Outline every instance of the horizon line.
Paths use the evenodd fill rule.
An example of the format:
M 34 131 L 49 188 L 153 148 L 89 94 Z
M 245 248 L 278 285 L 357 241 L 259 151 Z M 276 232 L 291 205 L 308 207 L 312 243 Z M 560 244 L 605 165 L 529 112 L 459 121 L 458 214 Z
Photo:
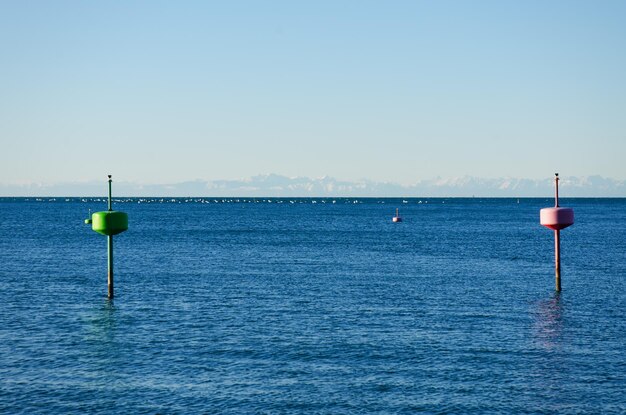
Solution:
M 287 200 L 292 199 L 520 199 L 554 199 L 554 196 L 547 195 L 545 196 L 167 196 L 163 195 L 151 196 L 134 196 L 125 195 L 121 196 L 113 196 L 111 200 L 128 199 L 212 199 L 216 200 L 221 199 L 241 199 L 245 200 L 258 199 L 283 199 Z M 106 195 L 95 196 L 93 195 L 88 196 L 64 195 L 55 196 L 37 195 L 22 195 L 8 196 L 0 195 L 0 199 L 65 199 L 69 198 L 76 199 L 107 199 Z M 559 199 L 626 199 L 626 196 L 565 196 L 559 195 Z

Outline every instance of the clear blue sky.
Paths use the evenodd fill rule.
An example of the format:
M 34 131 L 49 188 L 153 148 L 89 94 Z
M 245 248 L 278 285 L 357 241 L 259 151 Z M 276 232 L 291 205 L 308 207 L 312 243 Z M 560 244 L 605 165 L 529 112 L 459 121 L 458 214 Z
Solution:
M 229 179 L 264 173 L 316 177 L 327 175 L 347 180 L 364 178 L 409 183 L 425 178 L 470 175 L 484 177 L 550 177 L 554 171 L 576 176 L 596 174 L 626 180 L 626 1 L 302 1 L 5 1 L 0 4 L 0 181 L 4 183 L 55 182 L 100 179 L 110 171 L 120 180 L 165 183 L 196 179 Z

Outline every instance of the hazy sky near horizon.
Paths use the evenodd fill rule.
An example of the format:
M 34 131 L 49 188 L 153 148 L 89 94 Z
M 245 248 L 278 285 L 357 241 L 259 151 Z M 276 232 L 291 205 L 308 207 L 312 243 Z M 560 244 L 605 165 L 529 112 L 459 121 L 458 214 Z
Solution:
M 327 175 L 346 180 L 366 179 L 411 183 L 425 178 L 463 176 L 540 178 L 559 170 L 563 176 L 597 175 L 626 180 L 626 1 L 600 1 L 239 1 L 107 1 L 7 1 L 0 3 L 0 141 L 0 183 L 91 181 L 111 172 L 119 180 L 153 183 L 237 178 L 267 173 L 315 177 Z

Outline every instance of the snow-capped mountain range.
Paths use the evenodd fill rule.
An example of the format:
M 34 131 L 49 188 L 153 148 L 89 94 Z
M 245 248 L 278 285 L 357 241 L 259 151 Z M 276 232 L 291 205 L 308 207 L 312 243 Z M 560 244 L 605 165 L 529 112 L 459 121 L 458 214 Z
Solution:
M 240 179 L 203 181 L 199 180 L 168 184 L 144 184 L 120 181 L 115 182 L 115 194 L 119 196 L 161 196 L 228 197 L 233 196 L 246 197 L 440 197 L 550 197 L 553 193 L 553 180 L 549 177 L 540 180 L 517 178 L 483 178 L 467 176 L 454 178 L 443 178 L 425 179 L 409 185 L 402 185 L 395 183 L 366 180 L 352 181 L 339 180 L 328 176 L 319 178 L 297 177 L 290 177 L 274 174 L 266 174 Z M 105 180 L 98 181 L 52 184 L 33 183 L 18 185 L 0 184 L 0 196 L 97 196 L 106 192 Z M 564 177 L 560 180 L 561 197 L 626 197 L 626 181 L 596 176 Z

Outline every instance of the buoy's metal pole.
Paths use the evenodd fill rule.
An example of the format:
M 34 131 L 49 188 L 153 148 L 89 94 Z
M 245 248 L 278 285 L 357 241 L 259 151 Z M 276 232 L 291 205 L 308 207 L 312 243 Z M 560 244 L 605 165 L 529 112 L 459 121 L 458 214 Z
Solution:
M 114 297 L 114 288 L 113 265 L 113 238 L 112 234 L 107 236 L 108 268 L 108 298 L 111 299 Z
M 561 275 L 560 252 L 560 231 L 555 229 L 555 277 L 556 291 L 559 292 L 561 291 Z
M 559 292 L 561 291 L 561 276 L 560 253 L 560 230 L 556 229 L 555 232 L 555 283 L 556 291 Z M 559 180 L 558 173 L 555 173 L 555 207 L 559 208 L 559 199 L 558 188 Z
M 113 239 L 112 235 L 107 235 L 107 241 L 108 263 L 108 298 L 111 299 L 114 297 L 114 288 L 113 265 Z M 112 212 L 112 190 L 111 192 L 112 182 L 111 175 L 108 175 L 108 186 L 109 190 L 108 199 L 108 210 Z
M 108 191 L 109 189 L 108 198 L 108 211 L 112 211 L 112 194 L 111 190 L 112 182 L 111 175 L 108 175 Z
M 558 191 L 558 184 L 559 180 L 558 173 L 555 173 L 555 207 L 559 207 L 559 203 L 558 198 L 559 198 Z

